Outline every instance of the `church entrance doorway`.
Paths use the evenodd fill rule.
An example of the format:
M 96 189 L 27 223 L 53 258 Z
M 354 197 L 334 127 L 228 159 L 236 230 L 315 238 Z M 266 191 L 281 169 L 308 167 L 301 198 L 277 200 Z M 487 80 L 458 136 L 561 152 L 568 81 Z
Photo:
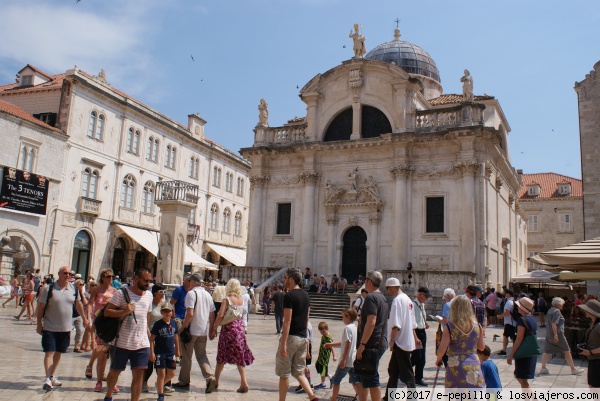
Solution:
M 348 283 L 351 283 L 358 278 L 359 274 L 366 275 L 367 255 L 366 243 L 367 239 L 366 232 L 360 227 L 356 226 L 348 229 L 345 233 L 343 237 L 342 264 L 342 270 L 341 275 L 347 279 Z

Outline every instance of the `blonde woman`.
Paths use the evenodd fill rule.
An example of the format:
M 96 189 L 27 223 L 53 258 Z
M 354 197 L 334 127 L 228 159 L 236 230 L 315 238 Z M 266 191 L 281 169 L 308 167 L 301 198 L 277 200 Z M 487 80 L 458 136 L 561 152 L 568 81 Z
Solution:
M 253 363 L 254 357 L 247 344 L 244 328 L 242 317 L 222 326 L 218 342 L 217 363 L 215 374 L 217 382 L 216 388 L 218 388 L 218 382 L 225 364 L 236 364 L 240 375 L 241 384 L 237 391 L 239 393 L 244 393 L 248 392 L 248 384 L 244 367 Z M 216 338 L 218 328 L 225 315 L 229 305 L 232 305 L 238 310 L 242 316 L 244 308 L 244 302 L 242 298 L 242 289 L 239 281 L 235 279 L 230 279 L 225 288 L 226 297 L 223 299 L 215 321 L 210 334 L 210 340 Z
M 454 298 L 450 306 L 449 319 L 444 329 L 441 342 L 437 352 L 436 366 L 441 366 L 444 354 L 448 354 L 448 364 L 446 369 L 445 388 L 485 388 L 485 381 L 482 374 L 480 362 L 477 355 L 477 350 L 483 351 L 485 347 L 482 331 L 473 313 L 470 300 L 463 294 Z
M 90 292 L 90 299 L 87 308 L 88 315 L 94 320 L 96 315 L 110 300 L 117 290 L 111 286 L 114 275 L 112 269 L 108 268 L 100 271 L 97 287 L 93 287 Z M 105 372 L 109 349 L 109 344 L 104 344 L 103 341 L 96 337 L 96 346 L 93 351 L 90 361 L 86 369 L 85 374 L 87 378 L 92 378 L 93 370 L 93 365 L 97 358 L 96 368 L 97 380 L 94 391 L 98 392 L 102 392 L 102 382 L 105 378 L 104 372 Z M 92 323 L 90 323 L 92 333 L 95 333 Z M 118 388 L 115 386 L 112 392 L 118 392 Z

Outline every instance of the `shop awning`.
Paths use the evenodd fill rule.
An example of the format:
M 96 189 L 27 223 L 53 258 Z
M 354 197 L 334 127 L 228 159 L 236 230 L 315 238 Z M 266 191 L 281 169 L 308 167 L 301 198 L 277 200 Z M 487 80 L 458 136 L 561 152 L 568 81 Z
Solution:
M 218 270 L 217 266 L 209 262 L 204 259 L 199 255 L 188 245 L 186 247 L 184 264 L 189 265 L 200 267 L 209 270 Z
M 553 279 L 556 275 L 556 273 L 549 272 L 545 270 L 536 270 L 530 272 L 519 275 L 512 278 L 511 281 L 517 283 L 525 283 L 523 284 L 532 283 L 558 284 L 562 284 Z
M 593 280 L 600 280 L 600 272 L 587 272 L 583 271 L 579 272 L 565 271 L 561 271 L 559 274 L 554 276 L 554 279 L 558 281 L 569 282 L 573 282 Z
M 207 242 L 208 247 L 230 262 L 236 266 L 245 266 L 246 262 L 246 251 L 241 249 L 220 245 L 209 243 Z
M 117 227 L 128 236 L 144 248 L 149 252 L 155 256 L 159 255 L 158 254 L 159 247 L 158 243 L 159 233 L 137 228 L 119 224 L 116 224 Z
M 548 251 L 528 258 L 531 262 L 544 265 L 555 266 L 564 266 L 571 270 L 591 270 L 600 271 L 600 238 L 589 240 Z

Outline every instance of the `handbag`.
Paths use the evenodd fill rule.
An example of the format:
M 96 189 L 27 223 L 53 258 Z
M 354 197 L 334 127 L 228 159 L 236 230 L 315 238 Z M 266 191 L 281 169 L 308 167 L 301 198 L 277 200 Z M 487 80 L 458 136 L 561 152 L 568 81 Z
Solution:
M 223 326 L 232 322 L 242 317 L 242 314 L 234 304 L 233 305 L 231 301 L 228 296 L 227 298 L 228 302 L 228 306 L 226 311 L 219 325 Z
M 363 350 L 362 356 L 361 360 L 355 359 L 353 365 L 354 373 L 358 375 L 368 376 L 372 376 L 377 373 L 376 368 L 377 363 L 378 359 L 378 349 L 372 348 Z
M 190 330 L 191 322 L 189 323 L 187 327 L 183 328 L 179 333 L 180 341 L 185 344 L 189 343 L 192 339 L 191 331 Z M 198 294 L 196 293 L 195 292 L 196 298 L 194 305 L 194 311 L 195 311 L 197 303 L 197 298 Z
M 532 334 L 527 324 L 525 317 L 523 317 L 523 321 L 527 331 L 530 334 L 526 334 L 523 340 L 513 356 L 513 359 L 521 359 L 541 355 L 542 353 L 538 343 L 536 335 Z

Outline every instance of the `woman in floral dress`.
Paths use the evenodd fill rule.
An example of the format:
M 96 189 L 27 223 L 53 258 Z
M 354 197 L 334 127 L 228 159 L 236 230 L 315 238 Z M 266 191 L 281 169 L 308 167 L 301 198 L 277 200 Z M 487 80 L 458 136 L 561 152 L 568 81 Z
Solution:
M 225 315 L 230 304 L 236 307 L 239 312 L 240 318 L 222 326 L 218 342 L 217 361 L 215 376 L 217 383 L 216 387 L 218 390 L 218 383 L 225 364 L 233 364 L 237 366 L 241 382 L 240 386 L 237 390 L 238 393 L 244 393 L 248 392 L 248 384 L 244 367 L 253 363 L 254 357 L 247 344 L 242 316 L 244 307 L 242 297 L 242 291 L 239 281 L 235 279 L 230 279 L 226 286 L 226 296 L 223 300 L 211 331 L 210 336 L 211 341 L 216 337 L 218 328 Z
M 447 350 L 448 362 L 445 378 L 445 388 L 485 388 L 485 381 L 481 369 L 480 362 L 476 354 L 477 349 L 483 350 L 485 346 L 481 329 L 473 313 L 470 300 L 466 296 L 462 295 L 454 298 L 451 304 L 448 324 L 444 329 L 441 342 L 437 352 L 436 366 L 442 366 L 442 358 Z

